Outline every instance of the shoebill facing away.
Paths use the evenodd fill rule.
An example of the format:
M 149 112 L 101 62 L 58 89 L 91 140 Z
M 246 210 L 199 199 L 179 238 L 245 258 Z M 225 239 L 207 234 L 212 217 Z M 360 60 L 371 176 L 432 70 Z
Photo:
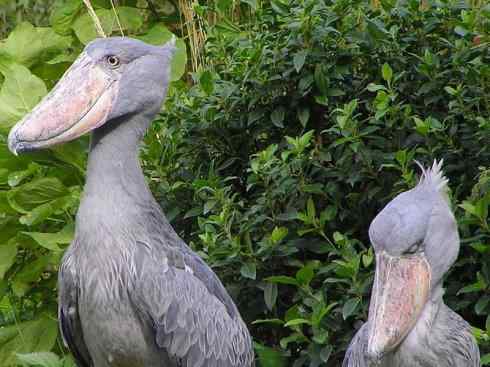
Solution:
M 65 254 L 59 273 L 59 319 L 62 334 L 79 367 L 249 367 L 254 364 L 251 337 L 234 303 L 215 274 L 179 237 L 169 224 L 146 184 L 138 158 L 139 143 L 162 104 L 168 86 L 170 63 L 174 50 L 173 42 L 157 48 L 129 38 L 108 38 L 96 40 L 89 44 L 51 92 L 9 133 L 9 148 L 15 153 L 48 147 L 74 139 L 92 130 L 92 135 L 84 194 L 77 214 L 75 238 Z
M 434 162 L 432 167 L 423 171 L 419 184 L 412 190 L 402 193 L 392 200 L 374 219 L 369 230 L 370 239 L 376 254 L 376 271 L 372 293 L 368 320 L 356 334 L 349 347 L 342 367 L 478 367 L 480 363 L 479 351 L 470 329 L 470 325 L 443 303 L 442 278 L 456 259 L 459 251 L 459 238 L 455 219 L 448 204 L 447 182 L 441 170 L 442 163 Z

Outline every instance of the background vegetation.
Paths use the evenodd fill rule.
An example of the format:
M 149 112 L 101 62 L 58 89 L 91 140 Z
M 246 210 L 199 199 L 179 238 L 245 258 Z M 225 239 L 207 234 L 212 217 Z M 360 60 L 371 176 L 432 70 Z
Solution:
M 462 239 L 459 260 L 447 276 L 445 301 L 473 325 L 483 356 L 482 365 L 490 364 L 490 229 L 488 214 L 490 202 L 490 5 L 484 0 L 235 0 L 115 1 L 115 13 L 110 0 L 93 0 L 93 4 L 107 34 L 136 36 L 154 43 L 163 43 L 174 31 L 181 39 L 167 104 L 148 135 L 141 154 L 151 188 L 178 232 L 216 271 L 234 297 L 253 334 L 261 367 L 340 365 L 349 340 L 366 317 L 374 266 L 367 231 L 371 219 L 394 195 L 415 185 L 418 173 L 414 158 L 426 164 L 443 157 Z M 51 88 L 89 40 L 97 35 L 81 0 L 0 1 L 0 133 L 0 366 L 24 365 L 56 367 L 73 365 L 58 336 L 56 320 L 56 273 L 60 258 L 73 235 L 73 221 L 83 185 L 88 138 L 28 156 L 14 157 L 6 148 L 7 131 Z

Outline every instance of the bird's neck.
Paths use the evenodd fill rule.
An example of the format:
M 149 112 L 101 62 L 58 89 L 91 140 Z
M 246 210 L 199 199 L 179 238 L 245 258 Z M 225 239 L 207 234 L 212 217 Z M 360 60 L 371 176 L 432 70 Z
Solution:
M 86 183 L 77 218 L 77 229 L 83 229 L 92 230 L 96 223 L 101 223 L 111 226 L 125 225 L 135 222 L 135 216 L 139 215 L 147 207 L 154 207 L 155 201 L 146 182 L 141 167 L 138 155 L 140 142 L 150 122 L 150 117 L 142 115 L 134 115 L 122 121 L 110 121 L 92 133 L 91 144 L 88 162 Z

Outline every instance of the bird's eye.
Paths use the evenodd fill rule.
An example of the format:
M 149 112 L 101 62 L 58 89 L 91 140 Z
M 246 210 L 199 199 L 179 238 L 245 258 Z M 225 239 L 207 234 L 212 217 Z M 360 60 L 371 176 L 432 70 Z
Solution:
M 107 62 L 110 67 L 115 68 L 119 66 L 120 62 L 119 58 L 118 57 L 113 55 L 108 55 L 106 59 Z
M 421 240 L 422 241 L 418 241 L 408 248 L 404 253 L 405 254 L 414 254 L 420 251 L 423 241 Z

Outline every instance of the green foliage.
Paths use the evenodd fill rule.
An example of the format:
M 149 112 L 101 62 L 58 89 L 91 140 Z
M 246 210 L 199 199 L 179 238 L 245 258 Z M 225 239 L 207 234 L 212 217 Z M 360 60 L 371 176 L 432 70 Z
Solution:
M 490 8 L 481 2 L 441 1 L 357 1 L 277 0 L 269 1 L 244 1 L 232 12 L 234 2 L 196 3 L 195 11 L 214 22 L 206 25 L 206 56 L 209 66 L 197 73 L 188 82 L 178 81 L 187 59 L 182 41 L 174 65 L 174 80 L 165 109 L 148 134 L 142 156 L 151 189 L 179 233 L 217 272 L 236 301 L 254 336 L 259 364 L 266 367 L 340 365 L 348 342 L 367 315 L 375 259 L 366 233 L 371 220 L 392 197 L 417 183 L 416 159 L 425 164 L 443 158 L 451 189 L 450 197 L 462 237 L 460 258 L 446 278 L 446 302 L 472 324 L 482 350 L 483 364 L 490 364 L 490 228 L 488 218 L 490 199 L 490 73 L 488 48 L 490 24 Z M 45 352 L 63 353 L 51 333 L 39 343 L 39 322 L 53 322 L 56 314 L 56 268 L 73 231 L 73 220 L 83 183 L 86 139 L 52 150 L 18 158 L 11 155 L 5 145 L 7 130 L 49 90 L 94 33 L 81 2 L 66 0 L 52 8 L 49 29 L 20 23 L 0 45 L 0 183 L 0 323 L 8 326 L 0 330 L 0 364 L 5 365 L 67 366 L 71 361 Z M 124 32 L 159 45 L 170 38 L 166 17 L 122 0 L 119 9 Z M 106 32 L 119 33 L 110 8 L 103 0 L 95 2 Z M 19 342 L 19 326 L 28 337 L 26 344 Z
M 452 192 L 451 197 L 462 239 L 460 257 L 447 279 L 446 302 L 473 325 L 484 355 L 489 352 L 488 250 L 490 235 L 488 226 L 490 141 L 488 32 L 490 23 L 488 10 L 449 1 L 421 6 L 419 2 L 285 1 L 262 2 L 249 19 L 226 26 L 238 29 L 233 32 L 209 26 L 206 56 L 212 66 L 192 76 L 196 84 L 173 89 L 164 115 L 148 136 L 144 157 L 153 191 L 181 234 L 213 266 L 237 300 L 258 344 L 257 353 L 263 365 L 313 366 L 340 365 L 348 342 L 366 317 L 375 258 L 367 234 L 370 221 L 394 195 L 416 184 L 418 173 L 414 158 L 426 164 L 443 157 Z M 464 26 L 468 33 L 462 36 L 456 27 Z

